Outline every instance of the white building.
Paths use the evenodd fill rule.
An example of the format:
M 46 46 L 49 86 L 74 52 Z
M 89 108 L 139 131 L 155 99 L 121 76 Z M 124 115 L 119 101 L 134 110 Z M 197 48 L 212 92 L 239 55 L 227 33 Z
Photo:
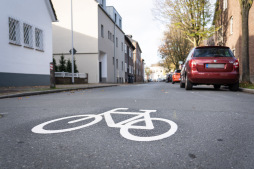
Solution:
M 74 47 L 76 50 L 75 58 L 79 73 L 88 73 L 88 83 L 95 83 L 104 82 L 109 83 L 124 82 L 124 52 L 123 48 L 124 40 L 124 33 L 121 27 L 122 19 L 114 8 L 106 6 L 106 0 L 74 0 L 72 5 L 73 13 L 73 27 Z M 59 22 L 53 24 L 53 47 L 54 45 L 53 54 L 58 64 L 59 56 L 64 55 L 66 59 L 71 57 L 69 51 L 71 48 L 71 1 L 67 0 L 53 0 L 53 3 L 58 15 Z
M 164 67 L 160 66 L 157 64 L 153 64 L 150 66 L 150 70 L 153 72 L 150 74 L 150 79 L 152 79 L 154 81 L 158 81 L 166 78 L 166 71 Z
M 58 21 L 52 4 L 50 0 L 42 0 L 38 1 L 30 0 L 23 1 L 19 0 L 2 0 L 0 7 L 0 22 L 1 20 L 0 29 L 0 44 L 1 48 L 0 63 L 0 86 L 15 86 L 48 85 L 50 84 L 50 62 L 52 62 L 52 22 Z

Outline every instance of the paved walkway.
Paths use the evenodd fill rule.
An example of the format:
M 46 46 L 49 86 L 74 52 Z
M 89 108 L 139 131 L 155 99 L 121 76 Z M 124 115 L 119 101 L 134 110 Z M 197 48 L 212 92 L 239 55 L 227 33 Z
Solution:
M 121 85 L 122 84 L 110 84 L 101 83 L 97 84 L 87 84 L 61 85 L 56 85 L 56 89 L 52 89 L 48 86 L 32 86 L 14 87 L 0 87 L 0 99 L 5 98 L 18 97 L 34 95 L 43 94 L 60 92 L 73 90 L 84 89 L 96 88 L 109 87 Z

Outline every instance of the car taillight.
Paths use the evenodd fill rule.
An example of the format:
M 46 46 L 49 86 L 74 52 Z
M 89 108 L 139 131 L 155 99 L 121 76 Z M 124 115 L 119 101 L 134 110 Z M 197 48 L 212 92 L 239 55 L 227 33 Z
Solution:
M 234 70 L 238 70 L 239 68 L 239 62 L 240 61 L 236 60 L 235 61 L 233 64 L 233 66 Z
M 189 63 L 190 68 L 192 69 L 196 69 L 196 64 L 195 60 L 190 60 Z

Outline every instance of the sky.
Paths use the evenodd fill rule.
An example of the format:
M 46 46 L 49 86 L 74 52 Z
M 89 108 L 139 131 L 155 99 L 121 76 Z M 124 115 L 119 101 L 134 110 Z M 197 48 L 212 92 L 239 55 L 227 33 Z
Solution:
M 155 20 L 152 10 L 154 7 L 154 0 L 106 0 L 108 6 L 114 6 L 115 8 L 121 16 L 123 21 L 122 20 L 123 26 L 123 31 L 127 34 L 133 35 L 133 39 L 139 42 L 142 52 L 141 57 L 145 60 L 146 66 L 150 66 L 152 64 L 157 63 L 162 59 L 159 57 L 158 48 L 161 44 L 161 40 L 163 37 L 163 33 L 165 29 L 163 24 L 159 21 Z M 216 0 L 210 0 L 211 4 L 215 4 Z
M 122 28 L 126 35 L 132 35 L 134 40 L 138 41 L 141 48 L 142 52 L 141 56 L 145 61 L 146 66 L 150 66 L 151 64 L 158 63 L 161 59 L 158 54 L 158 49 L 161 40 L 163 36 L 164 26 L 160 22 L 155 20 L 152 11 L 154 3 L 154 0 L 107 0 L 107 6 L 114 6 L 122 18 Z

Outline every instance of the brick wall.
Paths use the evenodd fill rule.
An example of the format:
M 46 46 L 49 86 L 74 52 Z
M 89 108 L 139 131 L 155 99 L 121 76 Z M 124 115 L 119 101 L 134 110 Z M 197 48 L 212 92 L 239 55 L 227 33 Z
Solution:
M 215 35 L 215 43 L 216 45 L 220 44 L 230 47 L 234 52 L 235 56 L 239 59 L 240 65 L 240 75 L 242 71 L 241 48 L 242 24 L 241 19 L 241 11 L 239 3 L 239 1 L 235 0 L 228 0 L 228 4 L 227 9 L 223 10 L 223 0 L 219 0 L 219 10 L 221 11 L 220 15 L 217 19 L 216 22 L 216 26 L 222 26 L 222 44 L 218 40 L 218 31 Z M 254 83 L 254 30 L 254 6 L 253 4 L 251 10 L 250 8 L 249 19 L 249 48 L 250 68 L 250 72 L 251 82 Z M 232 16 L 233 20 L 233 25 L 232 34 L 231 31 L 231 26 L 230 22 Z M 241 76 L 240 79 L 241 81 Z

